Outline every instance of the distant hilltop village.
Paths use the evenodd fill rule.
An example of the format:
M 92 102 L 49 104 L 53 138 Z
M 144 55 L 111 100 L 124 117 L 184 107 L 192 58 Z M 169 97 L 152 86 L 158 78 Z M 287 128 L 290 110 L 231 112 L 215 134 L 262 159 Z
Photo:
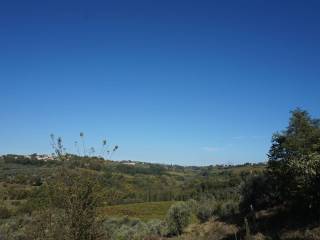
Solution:
M 0 156 L 0 158 L 9 157 L 15 159 L 25 158 L 24 159 L 36 160 L 49 161 L 57 159 L 52 155 L 44 154 L 38 154 L 34 153 L 34 154 L 27 155 L 23 155 L 9 154 Z
M 33 154 L 26 155 L 10 154 L 4 155 L 0 155 L 0 159 L 11 158 L 9 159 L 21 160 L 25 159 L 26 160 L 34 160 L 47 161 L 58 160 L 58 159 L 54 154 L 48 155 L 50 154 L 39 154 L 35 153 Z M 145 164 L 143 162 L 128 160 L 123 160 L 119 161 L 116 161 L 122 164 L 129 165 L 133 166 L 139 163 L 141 164 Z M 110 159 L 109 161 L 111 161 Z
M 45 154 L 37 155 L 39 154 L 33 154 L 29 155 L 24 155 L 24 157 L 31 159 L 41 160 L 46 161 L 51 160 L 55 160 L 54 156 Z

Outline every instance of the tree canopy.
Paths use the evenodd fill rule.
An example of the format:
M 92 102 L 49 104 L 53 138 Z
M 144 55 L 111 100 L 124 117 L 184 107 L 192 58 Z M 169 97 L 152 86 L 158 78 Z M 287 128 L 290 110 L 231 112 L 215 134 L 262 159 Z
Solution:
M 274 134 L 271 148 L 269 152 L 268 173 L 271 178 L 273 183 L 275 196 L 283 203 L 300 207 L 300 209 L 319 209 L 320 201 L 320 120 L 312 118 L 307 111 L 296 109 L 292 113 L 287 130 Z

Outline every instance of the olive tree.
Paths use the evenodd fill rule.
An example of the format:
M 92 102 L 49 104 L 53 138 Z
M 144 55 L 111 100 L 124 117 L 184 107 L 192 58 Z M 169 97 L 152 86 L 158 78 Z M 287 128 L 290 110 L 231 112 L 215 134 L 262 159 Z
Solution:
M 168 227 L 168 231 L 170 235 L 180 235 L 183 231 L 184 228 L 190 223 L 191 219 L 191 210 L 186 203 L 182 202 L 178 202 L 178 203 L 173 204 L 168 211 L 166 220 L 167 222 Z

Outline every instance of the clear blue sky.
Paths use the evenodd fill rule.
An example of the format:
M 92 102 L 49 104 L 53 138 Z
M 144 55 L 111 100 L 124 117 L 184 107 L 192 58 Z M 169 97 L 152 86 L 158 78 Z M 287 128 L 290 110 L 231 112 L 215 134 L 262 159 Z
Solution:
M 105 137 L 112 143 L 120 146 L 113 158 L 188 165 L 202 165 L 222 163 L 258 162 L 265 160 L 273 132 L 283 129 L 287 124 L 290 110 L 299 107 L 306 109 L 315 117 L 320 116 L 320 1 L 268 0 L 236 1 L 164 1 L 118 1 L 12 1 L 0 2 L 0 153 L 50 153 L 49 134 L 54 133 L 58 136 L 62 136 L 69 151 L 74 151 L 73 142 L 78 139 L 80 130 L 85 133 L 88 146 L 100 146 L 101 139 Z

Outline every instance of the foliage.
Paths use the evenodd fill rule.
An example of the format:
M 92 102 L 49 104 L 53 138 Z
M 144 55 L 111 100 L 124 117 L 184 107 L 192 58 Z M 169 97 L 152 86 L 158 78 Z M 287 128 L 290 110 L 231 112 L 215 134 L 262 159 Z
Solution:
M 123 217 L 138 218 L 142 220 L 146 221 L 154 219 L 164 219 L 168 210 L 174 202 L 169 201 L 166 201 L 162 202 L 149 202 L 141 203 L 125 204 L 109 206 L 104 207 L 99 209 L 99 213 L 103 216 Z
M 7 207 L 2 204 L 1 203 L 0 210 L 0 219 L 6 219 L 10 217 L 11 216 L 11 212 Z
M 32 219 L 28 216 L 13 216 L 3 222 L 5 223 L 1 225 L 0 226 L 0 239 L 9 240 L 29 240 L 26 235 L 25 232 L 24 226 L 28 225 Z
M 191 219 L 191 211 L 187 204 L 183 202 L 179 202 L 171 206 L 168 212 L 166 220 L 168 225 L 168 230 L 170 235 L 180 235 L 183 231 L 184 228 L 190 223 Z
M 165 236 L 167 233 L 167 227 L 164 221 L 156 220 L 151 220 L 147 222 L 144 222 L 138 219 L 123 217 L 125 218 L 111 218 L 107 219 L 104 223 L 104 228 L 107 235 L 107 239 L 114 240 L 123 239 L 127 240 L 128 239 L 144 239 L 151 236 Z
M 198 202 L 197 201 L 193 199 L 190 199 L 186 201 L 186 203 L 188 207 L 191 211 L 194 215 L 195 214 L 197 210 L 198 206 Z
M 196 212 L 196 215 L 199 220 L 199 221 L 203 223 L 207 221 L 212 217 L 214 216 L 214 212 L 215 200 L 203 199 L 198 204 Z
M 36 239 L 47 239 L 84 240 L 90 240 L 100 239 L 102 236 L 100 229 L 101 225 L 97 217 L 97 209 L 102 199 L 102 190 L 99 184 L 97 177 L 92 175 L 87 172 L 77 172 L 61 169 L 55 179 L 51 181 L 48 185 L 43 187 L 44 194 L 45 198 L 41 198 L 40 201 L 43 202 L 43 208 L 36 212 L 34 218 L 35 223 L 32 223 L 29 227 L 29 235 Z
M 155 219 L 148 222 L 149 234 L 149 235 L 156 236 L 166 236 L 168 234 L 168 230 L 167 223 L 163 221 Z
M 299 109 L 293 111 L 290 120 L 289 125 L 286 130 L 273 136 L 273 143 L 269 153 L 268 173 L 273 182 L 274 192 L 278 194 L 276 199 L 280 202 L 290 206 L 298 206 L 302 210 L 307 212 L 309 208 L 312 212 L 319 213 L 320 205 L 320 124 L 319 119 L 312 119 L 307 112 Z
M 135 163 L 135 165 L 126 165 L 125 163 L 102 160 L 102 158 L 85 156 L 67 155 L 67 161 L 61 161 L 58 159 L 47 161 L 45 165 L 29 165 L 13 163 L 4 163 L 8 156 L 3 156 L 3 165 L 0 165 L 0 181 L 12 184 L 18 184 L 23 187 L 18 189 L 24 192 L 23 188 L 29 191 L 35 187 L 45 183 L 54 177 L 56 172 L 62 167 L 78 171 L 81 169 L 88 169 L 103 177 L 103 183 L 104 187 L 110 194 L 107 200 L 108 204 L 116 205 L 115 204 L 147 202 L 170 201 L 184 201 L 190 199 L 198 200 L 204 195 L 213 196 L 217 199 L 228 199 L 233 198 L 238 195 L 237 188 L 241 182 L 243 172 L 253 171 L 254 172 L 264 168 L 260 165 L 240 166 L 233 167 L 229 166 L 224 167 L 220 166 L 202 167 L 187 167 L 142 163 Z M 21 162 L 28 161 L 28 158 L 21 156 Z M 202 177 L 203 171 L 204 167 L 208 175 Z M 18 199 L 26 199 L 30 196 L 23 196 Z
M 3 225 L 13 237 L 17 233 L 22 238 L 23 234 L 30 239 L 72 239 L 69 233 L 72 225 L 86 225 L 86 221 L 71 221 L 73 217 L 67 216 L 77 216 L 77 208 L 68 207 L 67 202 L 77 201 L 75 206 L 79 206 L 80 198 L 73 198 L 69 196 L 85 196 L 86 187 L 94 182 L 99 196 L 99 201 L 94 207 L 94 222 L 90 216 L 89 226 L 93 221 L 95 227 L 88 227 L 89 230 L 96 233 L 97 238 L 103 233 L 108 240 L 109 230 L 102 221 L 110 216 L 122 216 L 137 217 L 144 222 L 132 226 L 122 222 L 113 226 L 116 231 L 109 231 L 115 239 L 122 236 L 121 231 L 127 239 L 131 233 L 139 239 L 151 239 L 174 234 L 169 231 L 167 222 L 166 213 L 172 204 L 177 201 L 186 201 L 188 211 L 196 213 L 197 209 L 197 201 L 204 196 L 215 197 L 218 206 L 216 214 L 223 215 L 229 207 L 221 207 L 224 201 L 238 199 L 238 187 L 243 177 L 242 172 L 259 171 L 265 167 L 259 165 L 195 167 L 186 167 L 134 162 L 131 166 L 126 163 L 104 160 L 100 157 L 67 155 L 62 159 L 57 158 L 40 164 L 31 164 L 28 157 L 20 156 L 15 156 L 11 159 L 21 158 L 17 161 L 6 160 L 7 156 L 0 157 L 0 191 L 6 202 L 10 204 L 10 211 L 15 214 L 5 221 L 15 222 L 8 225 L 0 221 L 0 229 Z M 20 224 L 15 216 L 29 216 L 29 221 Z M 66 211 L 67 207 L 71 212 Z M 29 164 L 24 164 L 25 160 Z M 17 231 L 17 227 L 22 230 Z
M 236 215 L 239 211 L 239 202 L 236 200 L 230 199 L 226 201 L 218 201 L 217 207 L 216 208 L 214 212 L 218 217 L 223 218 L 227 218 Z
M 119 164 L 114 166 L 115 170 L 116 171 L 122 173 L 133 175 L 139 174 L 154 175 L 160 175 L 165 173 L 165 169 L 163 166 L 156 164 L 149 164 L 145 166 L 132 166 L 124 164 Z
M 239 209 L 239 202 L 233 199 L 223 200 L 217 200 L 213 198 L 204 198 L 199 201 L 196 213 L 196 215 L 200 222 L 205 222 L 209 220 L 211 218 L 215 218 L 217 217 L 222 218 L 226 218 L 234 215 L 238 213 Z
M 200 224 L 194 224 L 188 228 L 188 231 L 184 234 L 173 239 L 176 240 L 226 240 L 228 239 L 233 240 L 237 240 L 241 239 L 237 235 L 238 228 L 235 225 L 215 220 L 211 220 L 207 222 Z
M 246 213 L 254 210 L 256 211 L 264 209 L 272 205 L 274 197 L 274 193 L 271 186 L 269 177 L 265 173 L 261 173 L 257 175 L 251 175 L 246 178 L 244 182 L 240 185 L 241 197 L 240 208 L 242 212 Z

